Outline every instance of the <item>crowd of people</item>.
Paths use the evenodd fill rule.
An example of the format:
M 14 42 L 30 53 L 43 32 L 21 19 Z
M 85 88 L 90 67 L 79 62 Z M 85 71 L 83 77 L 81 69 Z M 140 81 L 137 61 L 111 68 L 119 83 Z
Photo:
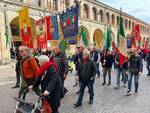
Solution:
M 147 76 L 150 76 L 150 52 L 145 53 L 140 50 L 135 48 L 131 48 L 128 52 L 128 57 L 122 65 L 120 63 L 120 53 L 118 49 L 112 51 L 105 49 L 101 50 L 94 47 L 87 49 L 82 46 L 77 46 L 76 51 L 72 56 L 68 55 L 61 51 L 60 47 L 54 47 L 50 50 L 47 50 L 44 52 L 39 49 L 36 49 L 31 52 L 29 48 L 25 46 L 19 46 L 16 56 L 17 60 L 16 65 L 16 85 L 11 88 L 16 88 L 20 87 L 18 95 L 19 99 L 23 92 L 27 87 L 30 91 L 32 89 L 36 92 L 41 91 L 44 95 L 48 97 L 47 100 L 51 107 L 53 112 L 51 113 L 59 113 L 58 109 L 60 106 L 61 100 L 65 95 L 69 91 L 64 86 L 65 78 L 66 80 L 69 70 L 68 64 L 70 59 L 75 65 L 75 72 L 76 70 L 75 78 L 75 82 L 74 87 L 79 86 L 79 91 L 77 91 L 78 99 L 74 106 L 76 108 L 82 105 L 83 98 L 84 94 L 84 91 L 87 85 L 89 96 L 89 105 L 93 104 L 94 96 L 94 87 L 93 87 L 95 80 L 97 74 L 98 79 L 101 75 L 103 79 L 102 86 L 107 85 L 111 85 L 111 77 L 113 66 L 115 70 L 116 84 L 113 89 L 119 89 L 121 85 L 121 80 L 123 83 L 123 87 L 127 87 L 127 92 L 126 96 L 131 95 L 132 85 L 132 79 L 134 76 L 135 93 L 138 93 L 139 82 L 139 77 L 143 70 L 143 58 L 146 63 L 147 71 L 148 71 Z M 37 87 L 41 84 L 41 90 Z M 106 79 L 108 74 L 108 80 Z

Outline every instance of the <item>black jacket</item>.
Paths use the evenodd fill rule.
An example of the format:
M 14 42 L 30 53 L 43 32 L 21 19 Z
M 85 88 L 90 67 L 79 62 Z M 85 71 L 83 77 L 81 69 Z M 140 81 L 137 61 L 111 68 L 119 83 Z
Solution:
M 88 59 L 86 63 L 84 65 L 83 62 L 80 62 L 79 65 L 77 73 L 78 72 L 79 79 L 83 81 L 87 81 L 91 79 L 92 77 L 95 78 L 96 72 L 96 64 L 93 62 L 95 61 L 93 61 L 89 59 Z
M 105 55 L 107 56 L 102 55 L 101 60 L 102 67 L 111 68 L 112 68 L 113 62 L 114 64 L 114 59 L 112 55 Z
M 135 69 L 139 70 L 141 73 L 143 69 L 143 66 L 141 56 L 137 55 L 138 56 L 131 56 L 128 61 L 129 65 L 128 63 L 129 67 L 129 72 L 131 69 L 131 71 Z
M 60 81 L 60 79 L 57 72 L 56 71 L 54 67 L 50 66 L 50 67 L 47 71 L 45 75 L 44 77 L 44 75 L 39 77 L 35 82 L 33 86 L 36 87 L 40 84 L 41 84 L 41 89 L 43 94 L 45 90 L 49 91 L 50 95 L 49 93 L 48 101 L 50 104 L 52 108 L 58 108 L 60 105 L 60 84 L 61 86 Z
M 66 54 L 62 53 L 58 53 L 60 54 L 56 54 L 54 57 L 54 62 L 58 65 L 59 73 L 60 76 L 68 73 L 68 62 Z

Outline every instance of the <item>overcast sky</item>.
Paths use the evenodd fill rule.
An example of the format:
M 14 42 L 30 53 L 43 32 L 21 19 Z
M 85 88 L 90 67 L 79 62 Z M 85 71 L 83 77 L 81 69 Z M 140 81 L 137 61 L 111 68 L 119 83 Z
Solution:
M 99 0 L 99 1 L 104 3 L 108 5 L 117 9 L 121 9 L 119 8 L 122 7 L 122 11 L 127 13 L 140 19 L 148 23 L 150 23 L 150 0 Z

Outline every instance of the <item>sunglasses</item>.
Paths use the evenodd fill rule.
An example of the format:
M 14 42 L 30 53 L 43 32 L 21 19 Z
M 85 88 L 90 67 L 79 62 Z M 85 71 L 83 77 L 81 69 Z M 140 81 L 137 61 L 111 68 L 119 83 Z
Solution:
M 23 52 L 23 50 L 19 50 L 19 52 Z

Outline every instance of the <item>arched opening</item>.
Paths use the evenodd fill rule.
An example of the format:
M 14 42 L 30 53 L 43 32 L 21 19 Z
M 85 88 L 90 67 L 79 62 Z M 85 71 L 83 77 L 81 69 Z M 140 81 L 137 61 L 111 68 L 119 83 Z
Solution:
M 88 41 L 88 45 L 90 40 L 90 35 L 88 29 L 84 26 L 80 26 L 79 25 L 79 30 L 77 38 L 77 45 L 80 45 L 81 43 L 81 31 L 82 27 L 83 27 L 84 32 L 86 33 L 86 37 Z
M 19 17 L 15 17 L 10 23 L 10 27 L 12 35 L 12 40 L 15 47 L 19 47 L 22 43 L 22 39 L 20 35 L 19 21 Z M 34 19 L 30 18 L 31 28 L 32 34 L 32 38 L 34 46 L 35 48 L 36 46 L 36 24 Z
M 119 18 L 121 17 L 117 16 L 117 26 L 119 26 L 120 19 Z
M 58 0 L 52 0 L 52 9 L 54 10 L 58 10 Z
M 129 29 L 131 29 L 131 21 L 129 19 Z
M 83 18 L 88 19 L 89 19 L 89 8 L 87 4 L 84 4 L 83 7 Z
M 80 18 L 82 14 L 81 13 L 81 5 L 79 3 L 79 8 L 78 15 Z
M 125 27 L 127 30 L 128 26 L 128 21 L 129 20 L 125 19 Z
M 95 44 L 96 48 L 102 48 L 103 46 L 103 34 L 102 30 L 98 29 L 96 29 L 93 35 L 93 41 Z
M 114 25 L 115 25 L 115 18 L 114 14 L 112 14 L 111 19 L 111 24 Z
M 135 25 L 133 21 L 132 23 L 132 29 L 134 29 L 134 25 Z
M 108 11 L 106 14 L 106 20 L 107 24 L 110 24 L 110 15 Z
M 92 9 L 92 18 L 95 22 L 97 19 L 97 10 L 94 6 Z
M 99 16 L 100 22 L 104 23 L 102 22 L 104 22 L 103 17 L 103 11 L 101 9 L 99 12 Z

